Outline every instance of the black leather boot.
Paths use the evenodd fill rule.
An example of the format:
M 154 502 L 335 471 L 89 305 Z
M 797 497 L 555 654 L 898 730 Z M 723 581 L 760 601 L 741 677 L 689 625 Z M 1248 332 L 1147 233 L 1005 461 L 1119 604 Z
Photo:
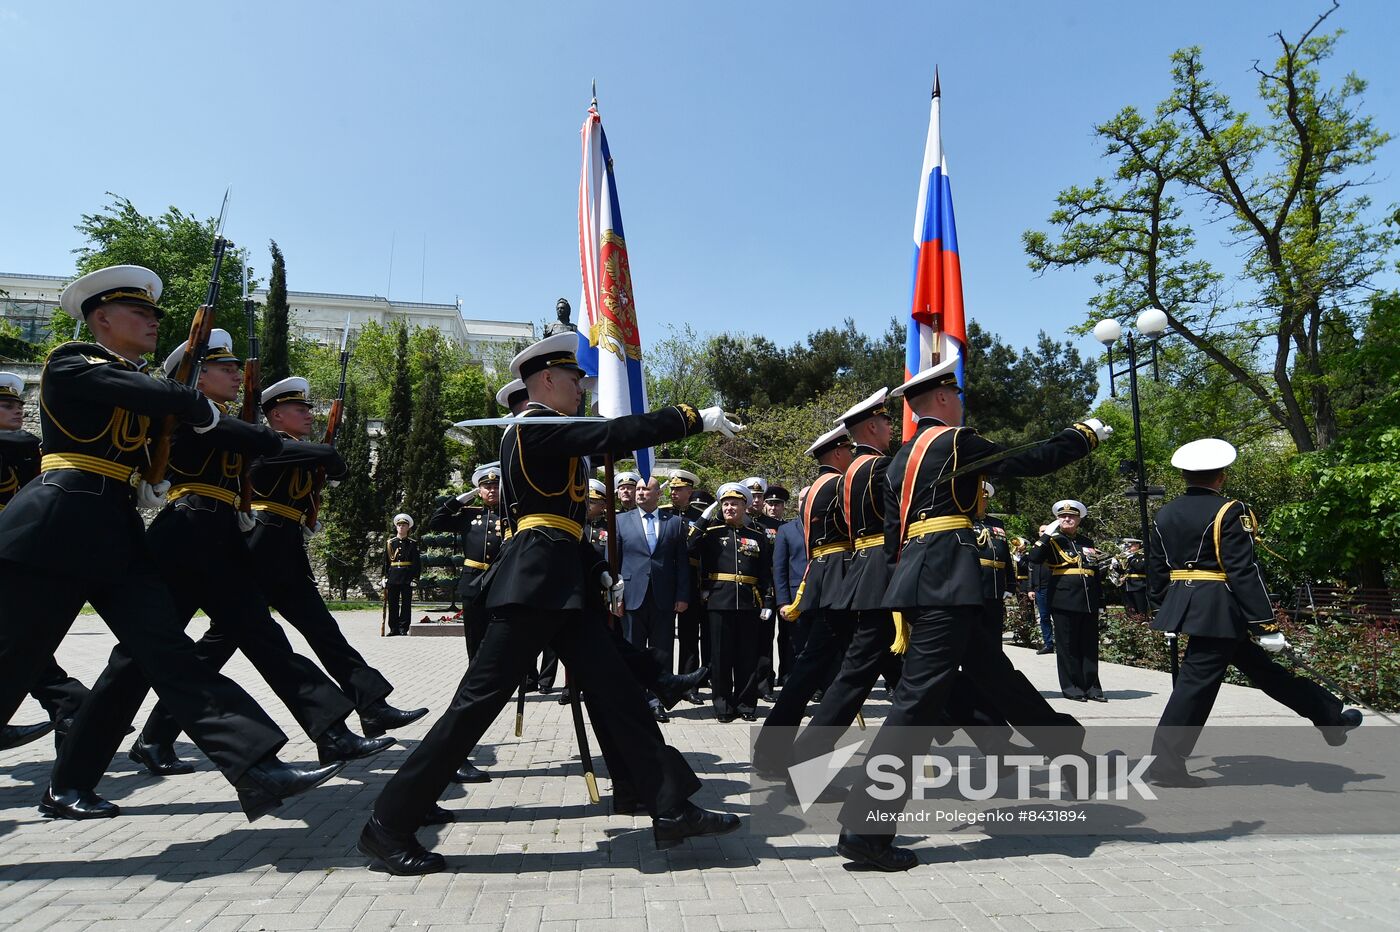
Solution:
M 709 666 L 703 666 L 685 675 L 662 674 L 652 685 L 652 691 L 660 701 L 666 710 L 673 708 L 681 699 L 694 692 L 698 685 L 709 673 Z
M 687 801 L 667 814 L 653 818 L 653 833 L 655 845 L 659 850 L 678 846 L 685 838 L 721 835 L 737 830 L 741 823 L 737 815 L 704 810 Z
M 193 773 L 196 768 L 192 765 L 179 759 L 171 745 L 147 743 L 138 737 L 128 752 L 129 759 L 143 766 L 152 775 L 162 777 Z
M 374 738 L 382 736 L 392 729 L 400 728 L 418 720 L 427 714 L 429 710 L 425 708 L 410 710 L 398 709 L 388 705 L 384 700 L 378 700 L 359 714 L 365 737 Z
M 343 769 L 345 763 L 339 762 L 315 768 L 284 763 L 271 753 L 245 772 L 234 784 L 240 803 L 249 821 L 253 821 L 281 805 L 282 801 L 320 785 Z
M 357 846 L 360 852 L 392 874 L 400 876 L 420 875 L 442 871 L 445 866 L 445 858 L 424 848 L 414 835 L 390 831 L 381 825 L 376 818 L 371 817 L 362 831 Z
M 51 818 L 83 820 L 115 817 L 121 813 L 119 807 L 103 799 L 91 790 L 61 789 L 50 787 L 45 793 L 39 807 L 40 812 Z
M 891 844 L 873 842 L 861 836 L 844 831 L 840 834 L 837 846 L 838 854 L 855 863 L 888 872 L 907 871 L 918 864 L 918 858 L 913 852 L 896 847 Z
M 386 736 L 372 738 L 359 736 L 350 731 L 345 724 L 341 722 L 331 726 L 317 739 L 318 758 L 321 764 L 328 764 L 339 761 L 343 762 L 370 757 L 393 745 L 396 739 Z
M 460 784 L 477 784 L 490 782 L 491 778 L 488 773 L 476 767 L 471 761 L 467 759 L 453 775 L 453 782 Z

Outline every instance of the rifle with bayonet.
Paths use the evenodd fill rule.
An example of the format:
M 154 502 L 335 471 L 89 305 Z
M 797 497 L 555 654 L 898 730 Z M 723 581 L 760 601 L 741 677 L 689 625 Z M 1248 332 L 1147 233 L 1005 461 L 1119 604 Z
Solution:
M 241 420 L 253 424 L 258 423 L 260 394 L 260 349 L 256 326 L 255 302 L 249 296 L 249 279 L 252 272 L 245 259 L 243 266 L 242 294 L 248 333 L 248 352 L 244 364 L 244 394 L 239 416 Z M 244 457 L 240 478 L 239 511 L 250 515 L 253 491 L 251 476 L 251 458 Z
M 350 354 L 348 343 L 350 316 L 347 315 L 340 346 L 340 375 L 337 396 L 332 403 L 327 420 L 327 426 L 322 442 L 334 448 L 335 446 L 339 427 L 343 418 L 343 409 L 347 383 L 347 373 Z M 327 477 L 325 466 L 317 466 L 312 489 L 311 504 L 306 517 L 306 527 L 315 530 Z
M 198 382 L 214 322 L 215 312 L 220 291 L 222 266 L 225 253 L 234 244 L 223 237 L 229 194 L 227 189 L 216 225 L 213 247 L 213 264 L 205 302 L 197 310 L 191 323 L 183 357 L 170 378 L 187 387 L 194 388 Z M 148 465 L 141 473 L 147 483 L 155 485 L 164 480 L 170 457 L 172 437 L 178 422 L 174 415 L 164 418 L 149 447 Z

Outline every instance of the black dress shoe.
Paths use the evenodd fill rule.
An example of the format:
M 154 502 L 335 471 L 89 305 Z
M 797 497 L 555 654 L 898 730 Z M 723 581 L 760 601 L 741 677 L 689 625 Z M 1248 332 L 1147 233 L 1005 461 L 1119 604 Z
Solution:
M 240 805 L 250 823 L 281 805 L 282 801 L 320 785 L 343 769 L 344 763 L 338 762 L 315 768 L 287 764 L 270 754 L 245 772 L 234 784 Z
M 736 831 L 740 826 L 740 819 L 735 815 L 704 810 L 687 801 L 668 814 L 653 818 L 653 836 L 657 849 L 667 849 L 680 844 L 685 838 L 721 835 Z
M 690 703 L 698 705 L 704 704 L 705 700 L 701 698 L 698 689 L 692 689 L 684 698 Z
M 357 850 L 392 874 L 402 876 L 420 875 L 442 871 L 445 866 L 445 860 L 440 854 L 426 850 L 413 834 L 392 832 L 384 827 L 372 816 L 363 829 L 357 844 Z
M 1056 651 L 1053 645 L 1046 645 L 1036 651 L 1037 655 L 1045 655 L 1052 654 Z
M 670 723 L 670 718 L 665 708 L 659 705 L 652 708 L 652 711 L 655 721 L 659 723 Z
M 755 712 L 749 711 L 740 712 L 740 718 L 745 722 L 753 722 L 757 721 Z
M 777 695 L 771 690 L 759 692 L 758 698 L 766 702 L 773 703 L 777 702 Z
M 1070 700 L 1080 702 L 1088 702 L 1088 697 L 1084 695 L 1077 695 L 1063 694 L 1063 697 Z
M 638 799 L 629 792 L 625 791 L 620 792 L 614 787 L 612 799 L 612 812 L 617 815 L 629 815 L 648 814 L 650 810 L 648 804 Z
M 568 705 L 572 702 L 570 689 L 566 688 L 561 691 L 558 701 L 558 705 Z
M 488 773 L 476 767 L 471 761 L 467 760 L 457 769 L 452 778 L 453 782 L 460 784 L 478 784 L 491 782 L 491 778 Z
M 1320 728 L 1327 743 L 1331 746 L 1340 746 L 1346 743 L 1349 731 L 1361 725 L 1363 718 L 1362 713 L 1356 709 L 1348 709 L 1340 714 L 1338 724 Z
M 445 808 L 435 803 L 424 815 L 420 825 L 427 826 L 450 824 L 454 822 L 455 818 L 451 810 Z
M 709 673 L 709 666 L 703 666 L 689 674 L 675 675 L 668 673 L 662 674 L 652 685 L 652 690 L 667 711 L 675 706 L 681 699 L 694 694 L 698 685 Z
M 50 720 L 29 725 L 8 725 L 0 726 L 0 750 L 6 750 L 29 743 L 42 737 L 55 728 L 55 723 Z
M 735 720 L 736 716 L 732 714 L 726 715 L 719 715 L 718 718 L 719 723 L 726 724 L 731 723 Z
M 887 844 L 874 843 L 860 836 L 843 831 L 840 835 L 837 846 L 837 853 L 851 862 L 888 872 L 907 871 L 918 864 L 918 858 L 913 852 Z
M 1205 780 L 1189 773 L 1182 767 L 1153 767 L 1148 769 L 1145 775 L 1146 782 L 1154 786 L 1166 788 L 1198 788 L 1207 785 Z
M 377 738 L 392 730 L 411 724 L 426 715 L 430 711 L 426 708 L 404 710 L 395 708 L 380 699 L 360 714 L 362 729 L 366 737 Z
M 193 773 L 196 769 L 193 765 L 179 759 L 171 745 L 147 743 L 138 738 L 127 753 L 130 760 L 143 766 L 152 775 L 162 777 Z
M 318 758 L 321 764 L 343 762 L 370 757 L 395 744 L 396 738 L 385 736 L 373 738 L 357 736 L 342 722 L 329 727 L 317 740 Z
M 50 787 L 45 793 L 38 810 L 49 818 L 80 820 L 111 818 L 120 814 L 120 807 L 103 799 L 91 790 L 61 790 Z
M 1096 695 L 1088 695 L 1086 700 L 1095 702 L 1104 703 L 1108 701 L 1104 695 L 1100 694 Z

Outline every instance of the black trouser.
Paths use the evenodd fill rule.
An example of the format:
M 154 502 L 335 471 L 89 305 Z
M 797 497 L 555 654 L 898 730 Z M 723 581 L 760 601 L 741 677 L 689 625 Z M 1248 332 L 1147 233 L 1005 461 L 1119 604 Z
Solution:
M 38 678 L 28 692 L 41 706 L 51 719 L 56 722 L 73 716 L 81 706 L 89 694 L 89 690 L 78 680 L 68 675 L 64 669 L 51 657 Z
M 1137 590 L 1124 589 L 1124 604 L 1129 613 L 1137 615 L 1146 615 L 1148 611 L 1148 604 L 1147 591 L 1145 587 Z
M 854 625 L 838 671 L 826 690 L 806 729 L 793 745 L 792 760 L 808 760 L 832 750 L 834 729 L 849 727 L 869 695 L 878 677 L 883 673 L 892 690 L 897 686 L 902 658 L 890 651 L 894 636 L 894 624 L 891 612 L 882 608 L 852 613 Z
M 1219 638 L 1191 635 L 1171 695 L 1163 712 L 1153 744 L 1161 768 L 1168 772 L 1181 769 L 1194 747 L 1201 728 L 1206 723 L 1229 666 L 1233 665 L 1254 685 L 1270 697 L 1320 727 L 1338 725 L 1343 703 L 1321 686 L 1279 664 L 1262 648 L 1247 638 Z
M 530 669 L 526 671 L 524 682 L 529 690 L 536 690 L 553 687 L 556 679 L 559 665 L 559 655 L 552 644 L 546 644 L 540 654 L 538 672 L 535 671 L 533 663 Z
M 1052 607 L 1051 612 L 1054 634 L 1059 681 L 1062 692 L 1067 698 L 1103 696 L 1098 673 L 1099 645 L 1098 619 L 1096 614 L 1067 611 Z
M 655 604 L 650 591 L 644 594 L 642 602 L 636 609 L 629 610 L 626 615 L 626 638 L 637 647 L 651 649 L 657 652 L 668 672 L 672 669 L 675 637 L 675 617 L 674 604 L 662 606 Z
M 510 606 L 490 622 L 477 657 L 462 678 L 451 703 L 397 773 L 388 781 L 376 802 L 373 814 L 390 831 L 413 833 L 420 825 L 424 814 L 446 788 L 466 749 L 473 748 L 509 699 L 543 647 L 551 641 L 585 695 L 589 697 L 591 713 L 607 720 L 617 736 L 625 736 L 619 750 L 639 798 L 655 814 L 675 809 L 701 785 L 679 752 L 665 744 L 643 695 L 596 615 L 579 611 L 549 611 Z
M 1006 612 L 1005 601 L 999 597 L 995 599 L 984 599 L 984 616 L 993 623 L 999 635 L 1004 635 L 1005 630 Z
M 731 718 L 738 714 L 754 714 L 757 706 L 760 640 L 768 626 L 760 621 L 758 609 L 736 610 L 712 610 L 708 611 L 712 648 L 711 654 L 713 663 L 711 674 L 713 705 L 718 718 Z
M 407 635 L 412 621 L 412 583 L 389 583 L 386 587 L 386 597 L 388 605 L 388 626 L 391 633 L 398 635 Z
M 758 648 L 756 667 L 758 693 L 763 694 L 772 692 L 775 686 L 774 651 L 775 627 L 777 615 L 775 610 L 767 621 L 756 617 L 753 622 L 757 628 Z
M 676 672 L 680 674 L 689 673 L 699 668 L 702 664 L 708 665 L 711 661 L 711 644 L 707 629 L 707 614 L 704 604 L 698 598 L 698 584 L 693 591 L 697 593 L 694 601 L 688 604 L 686 611 L 678 614 L 676 622 L 677 640 L 677 661 Z
M 811 621 L 804 650 L 796 662 L 777 701 L 766 716 L 755 745 L 755 764 L 771 769 L 786 765 L 789 748 L 785 746 L 800 723 L 808 702 L 817 691 L 831 688 L 832 678 L 847 653 L 856 623 L 856 613 L 824 609 L 805 613 L 800 617 Z
M 475 658 L 486 630 L 488 617 L 485 609 L 473 605 L 464 597 L 461 613 L 464 636 L 469 662 Z
M 793 624 L 783 623 L 777 617 L 775 612 L 777 652 L 776 675 L 775 683 L 781 686 L 786 684 L 795 659 L 792 643 Z
M 0 722 L 7 722 L 47 664 L 85 602 L 90 602 L 119 640 L 118 651 L 140 669 L 140 694 L 144 696 L 147 680 L 159 696 L 169 701 L 194 741 L 232 783 L 250 767 L 285 744 L 286 737 L 240 686 L 201 663 L 177 620 L 175 608 L 148 557 L 141 556 L 120 581 L 101 581 L 38 567 L 0 560 L 0 702 Z M 78 712 L 70 739 L 81 730 L 88 715 L 108 715 L 108 702 L 85 702 Z M 53 784 L 65 789 L 94 787 L 110 757 L 98 763 L 87 784 Z M 140 703 L 139 696 L 124 720 L 129 723 Z M 67 739 L 62 746 L 67 754 L 77 743 Z
M 327 608 L 312 579 L 298 577 L 264 582 L 264 593 L 270 605 L 302 634 L 325 669 L 352 701 L 356 710 L 362 713 L 389 694 L 394 688 L 379 671 L 369 666 L 361 654 L 348 643 L 335 618 Z

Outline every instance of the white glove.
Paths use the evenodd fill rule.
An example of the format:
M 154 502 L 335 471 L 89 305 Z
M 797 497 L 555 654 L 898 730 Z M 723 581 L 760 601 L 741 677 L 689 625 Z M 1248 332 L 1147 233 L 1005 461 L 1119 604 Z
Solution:
M 219 408 L 218 408 L 211 399 L 205 398 L 213 417 L 211 421 L 205 426 L 192 428 L 196 434 L 203 434 L 214 428 L 217 424 L 221 415 Z
M 719 502 L 716 501 L 709 504 L 703 511 L 701 517 L 708 522 L 712 521 L 719 508 Z
M 151 509 L 163 507 L 171 484 L 167 479 L 153 485 L 142 479 L 137 488 L 137 505 L 141 508 Z
M 1061 527 L 1061 521 L 1057 518 L 1046 525 L 1042 535 L 1053 536 L 1059 532 Z
M 772 618 L 772 610 L 768 608 L 765 608 L 760 610 L 759 616 L 761 620 L 766 622 Z
M 477 495 L 477 490 L 473 489 L 456 496 L 456 500 L 460 503 L 464 505 L 471 501 Z
M 702 418 L 703 430 L 707 432 L 719 432 L 728 437 L 732 437 L 738 432 L 745 429 L 742 425 L 729 419 L 721 406 L 713 406 L 703 409 L 699 412 Z
M 1270 653 L 1278 653 L 1290 647 L 1290 645 L 1282 632 L 1274 632 L 1258 638 L 1257 642 L 1260 647 Z
M 1014 597 L 1014 593 L 1009 591 L 1005 591 L 1007 592 L 1003 592 L 1003 599 L 1012 598 Z
M 1095 434 L 1099 441 L 1103 441 L 1113 434 L 1113 428 L 1097 418 L 1090 418 L 1083 422 L 1085 426 L 1089 427 Z
M 236 514 L 238 526 L 240 531 L 245 533 L 250 532 L 256 527 L 257 522 L 252 514 L 237 510 Z
M 336 488 L 341 485 L 341 480 L 328 480 L 326 484 L 330 488 Z
M 379 588 L 383 589 L 387 587 L 387 577 L 381 577 L 379 584 Z
M 609 608 L 614 615 L 621 616 L 623 612 L 623 602 L 625 590 L 625 581 L 619 578 L 615 582 L 610 572 L 604 570 L 601 575 L 600 580 L 603 587 L 608 593 Z
M 302 529 L 304 540 L 309 540 L 322 530 L 322 525 L 318 520 L 310 525 L 303 525 Z

